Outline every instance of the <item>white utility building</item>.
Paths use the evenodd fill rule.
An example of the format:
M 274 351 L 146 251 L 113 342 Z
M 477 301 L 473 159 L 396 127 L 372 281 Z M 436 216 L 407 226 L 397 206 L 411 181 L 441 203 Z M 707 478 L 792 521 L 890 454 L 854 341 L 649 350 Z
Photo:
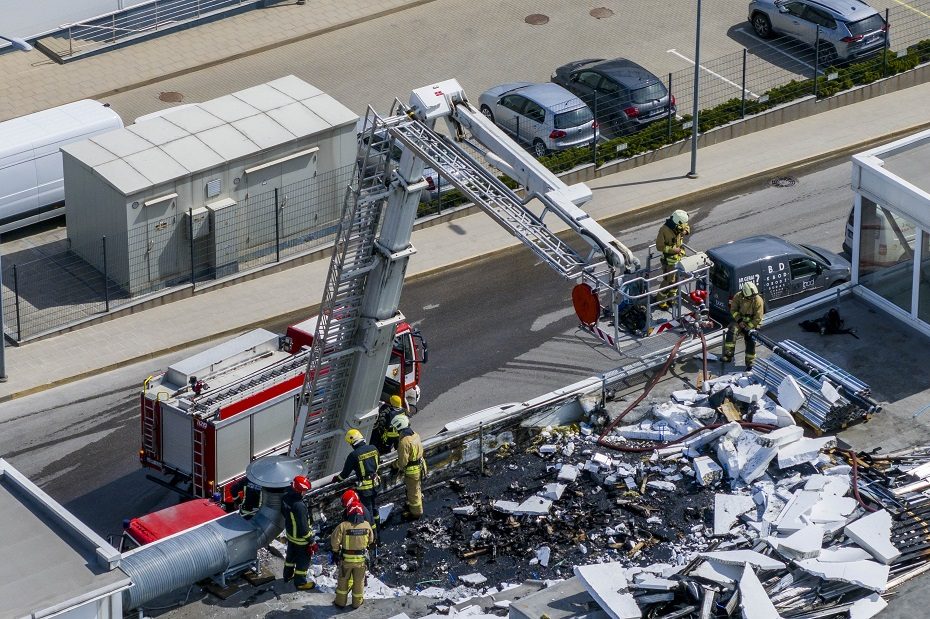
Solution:
M 925 333 L 930 334 L 930 131 L 925 131 L 853 156 L 852 188 L 856 195 L 854 209 L 847 227 L 847 243 L 851 240 L 854 292 L 901 320 Z
M 357 115 L 330 96 L 294 76 L 289 76 L 136 123 L 130 126 L 63 147 L 67 230 L 72 250 L 132 295 L 153 291 L 197 277 L 222 277 L 262 262 L 261 257 L 278 255 L 285 248 L 332 228 L 337 221 L 355 162 Z

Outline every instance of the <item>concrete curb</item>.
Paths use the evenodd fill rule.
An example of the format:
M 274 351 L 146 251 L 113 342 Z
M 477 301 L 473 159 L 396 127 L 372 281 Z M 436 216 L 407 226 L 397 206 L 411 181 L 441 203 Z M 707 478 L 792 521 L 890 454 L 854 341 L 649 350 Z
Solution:
M 682 201 L 707 198 L 785 171 L 810 166 L 825 161 L 853 154 L 916 132 L 930 128 L 929 121 L 882 136 L 816 154 L 792 163 L 779 165 L 718 184 L 644 205 L 631 210 L 601 218 L 599 222 L 606 224 L 617 219 L 661 209 L 665 209 Z M 152 359 L 203 343 L 260 327 L 270 322 L 283 322 L 305 318 L 309 314 L 319 312 L 319 303 L 304 308 L 268 317 L 262 320 L 254 321 L 186 342 L 145 353 L 114 363 L 84 371 L 71 376 L 9 394 L 0 397 L 0 403 L 20 398 L 125 366 Z M 412 282 L 460 267 L 476 259 L 489 259 L 513 250 L 521 244 L 515 240 L 513 244 L 450 264 L 439 266 L 410 276 L 405 283 Z

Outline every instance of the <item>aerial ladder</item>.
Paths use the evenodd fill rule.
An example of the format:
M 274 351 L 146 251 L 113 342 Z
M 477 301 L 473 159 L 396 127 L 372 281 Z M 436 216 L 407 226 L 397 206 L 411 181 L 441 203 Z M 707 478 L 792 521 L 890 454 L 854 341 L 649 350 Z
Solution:
M 580 208 L 593 197 L 586 184 L 566 185 L 471 105 L 457 81 L 449 80 L 412 91 L 409 106 L 396 100 L 390 116 L 381 117 L 369 107 L 359 139 L 356 179 L 347 191 L 301 394 L 289 454 L 306 461 L 311 477 L 322 478 L 338 469 L 347 450 L 341 436 L 352 426 L 368 437 L 376 420 L 378 400 L 396 325 L 404 319 L 398 308 L 407 262 L 415 250 L 410 241 L 421 192 L 427 185 L 421 172 L 428 164 L 565 279 L 575 282 L 572 297 L 582 328 L 617 350 L 641 359 L 662 354 L 672 348 L 669 338 L 634 338 L 632 347 L 622 341 L 617 315 L 621 306 L 648 301 L 658 282 L 628 248 Z M 555 234 L 554 217 L 582 242 L 579 250 Z M 701 337 L 709 323 L 680 314 L 674 317 Z M 495 168 L 526 189 L 522 198 L 488 167 Z M 675 287 L 693 285 L 698 275 L 682 276 Z M 445 121 L 452 138 L 435 130 L 439 119 Z M 393 160 L 394 144 L 403 145 L 399 161 Z M 463 144 L 480 151 L 481 163 Z M 696 269 L 706 277 L 707 263 Z

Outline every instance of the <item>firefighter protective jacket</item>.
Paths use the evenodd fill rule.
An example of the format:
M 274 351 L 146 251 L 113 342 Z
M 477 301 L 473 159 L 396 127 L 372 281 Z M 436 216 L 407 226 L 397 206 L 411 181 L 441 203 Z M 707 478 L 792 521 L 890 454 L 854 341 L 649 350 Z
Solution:
M 760 327 L 763 321 L 764 305 L 761 295 L 756 294 L 746 298 L 742 293 L 737 293 L 730 301 L 730 310 L 732 318 L 736 323 L 743 322 L 747 329 L 756 329 Z
M 426 471 L 425 461 L 423 459 L 423 450 L 420 436 L 415 432 L 409 428 L 400 431 L 400 439 L 398 445 L 398 456 L 396 462 L 396 466 L 398 470 L 403 472 L 405 476 L 412 477 L 421 477 L 425 475 Z
M 361 441 L 354 447 L 352 452 L 348 454 L 342 472 L 337 476 L 337 480 L 347 479 L 354 473 L 357 478 L 357 490 L 366 491 L 374 489 L 377 485 L 375 478 L 379 467 L 379 454 L 377 448 Z
M 374 541 L 374 532 L 372 528 L 362 515 L 353 515 L 339 524 L 334 530 L 330 539 L 330 545 L 333 552 L 338 554 L 342 561 L 350 563 L 362 563 L 366 561 L 366 550 Z
M 685 236 L 690 234 L 690 228 L 688 224 L 678 226 L 669 218 L 660 228 L 656 241 L 656 248 L 662 255 L 662 261 L 670 265 L 674 265 L 678 263 L 681 257 L 678 251 L 682 247 Z
M 300 494 L 293 490 L 289 490 L 282 499 L 281 510 L 285 520 L 285 531 L 288 542 L 298 545 L 304 546 L 310 543 L 312 536 L 310 529 L 309 511 Z

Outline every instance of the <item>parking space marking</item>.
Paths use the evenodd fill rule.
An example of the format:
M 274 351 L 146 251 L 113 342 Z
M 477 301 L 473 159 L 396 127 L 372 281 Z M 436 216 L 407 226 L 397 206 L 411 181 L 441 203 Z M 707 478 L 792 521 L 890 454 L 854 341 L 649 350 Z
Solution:
M 738 84 L 724 77 L 702 65 L 699 67 L 704 71 L 733 86 L 738 90 L 743 90 L 743 88 Z M 675 49 L 671 49 L 666 51 L 675 55 L 693 65 L 695 64 L 693 60 L 680 53 Z M 747 89 L 744 91 L 751 97 L 758 99 L 760 96 Z
M 902 0 L 892 0 L 902 6 L 929 19 L 930 19 L 930 14 L 920 10 L 910 5 Z
M 768 47 L 773 50 L 787 57 L 795 62 L 804 66 L 812 70 L 815 68 L 814 67 L 793 55 L 786 52 L 758 37 L 753 33 L 742 28 L 738 28 L 735 30 L 753 38 L 757 42 Z M 822 75 L 823 71 L 818 69 L 818 75 Z

